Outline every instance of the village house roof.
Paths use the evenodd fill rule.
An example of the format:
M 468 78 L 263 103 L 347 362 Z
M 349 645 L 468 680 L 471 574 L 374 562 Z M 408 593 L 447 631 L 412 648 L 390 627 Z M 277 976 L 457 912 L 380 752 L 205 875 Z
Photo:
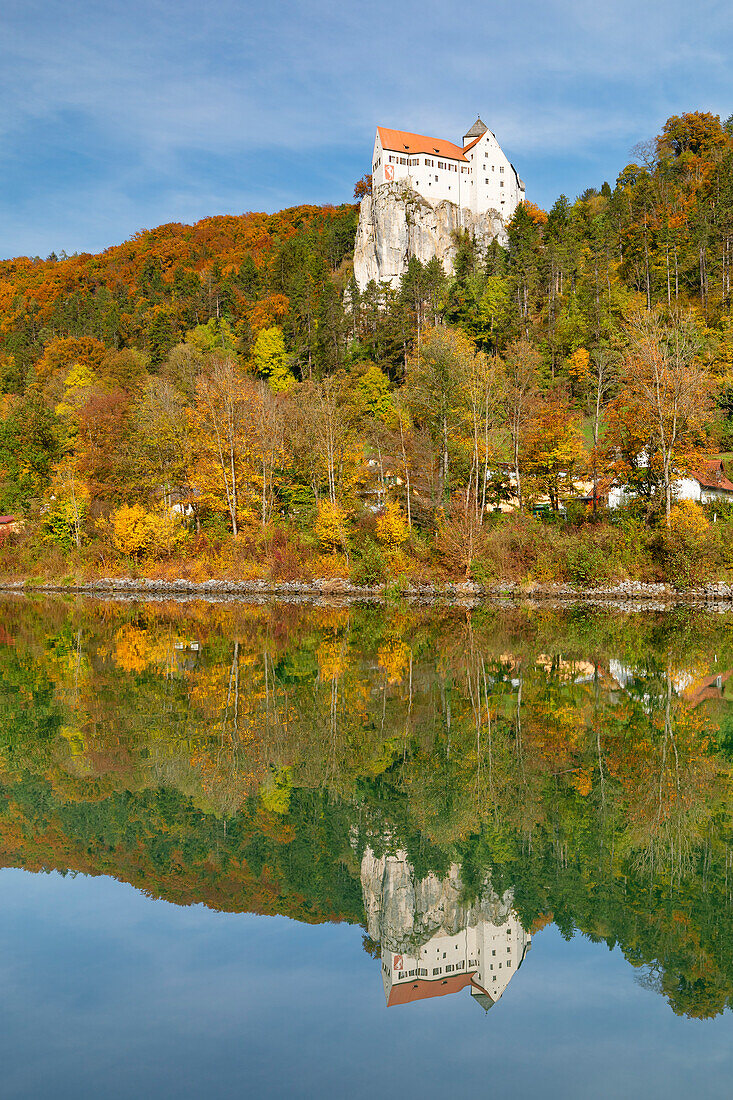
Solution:
M 715 672 L 703 678 L 692 683 L 683 693 L 690 702 L 694 708 L 705 700 L 723 698 L 723 686 L 733 674 L 733 670 L 727 670 L 723 672 Z
M 722 460 L 714 460 L 707 462 L 691 475 L 703 488 L 722 490 L 733 493 L 733 483 L 727 478 Z
M 0 525 L 12 524 L 16 522 L 16 517 L 13 515 L 4 515 L 0 517 Z
M 403 131 L 391 129 L 380 126 L 377 129 L 382 146 L 386 150 L 403 154 L 427 154 L 465 162 L 467 159 L 462 148 L 449 141 Z

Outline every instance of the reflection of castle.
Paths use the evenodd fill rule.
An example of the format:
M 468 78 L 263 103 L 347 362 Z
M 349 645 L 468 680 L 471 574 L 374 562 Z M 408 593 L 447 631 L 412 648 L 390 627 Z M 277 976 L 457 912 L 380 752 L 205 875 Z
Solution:
M 367 848 L 362 861 L 361 875 L 369 936 L 381 945 L 382 971 L 387 1005 L 391 1006 L 452 993 L 467 987 L 479 1004 L 487 1010 L 501 997 L 511 978 L 522 962 L 531 942 L 511 907 L 512 898 L 509 892 L 500 899 L 488 886 L 477 903 L 467 906 L 460 901 L 462 887 L 458 865 L 452 865 L 447 876 L 441 879 L 431 873 L 423 880 L 417 880 L 404 852 L 378 858 Z

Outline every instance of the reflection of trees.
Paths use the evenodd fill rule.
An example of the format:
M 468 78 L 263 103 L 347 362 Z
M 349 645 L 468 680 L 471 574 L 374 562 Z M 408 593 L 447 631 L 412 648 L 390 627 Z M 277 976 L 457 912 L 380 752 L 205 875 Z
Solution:
M 500 891 L 512 888 L 525 928 L 551 912 L 561 930 L 616 942 L 679 1012 L 718 1012 L 733 990 L 733 953 L 719 929 L 731 929 L 731 864 L 728 766 L 715 751 L 716 727 L 727 704 L 718 699 L 714 712 L 679 685 L 710 670 L 712 652 L 721 668 L 733 667 L 733 644 L 721 623 L 650 619 L 648 628 L 609 616 L 557 617 L 550 613 L 384 612 L 377 610 L 102 606 L 84 611 L 16 604 L 3 617 L 10 644 L 0 645 L 4 726 L 0 732 L 3 783 L 12 809 L 0 823 L 10 863 L 43 848 L 50 864 L 111 871 L 136 881 L 148 859 L 159 890 L 181 897 L 233 898 L 262 910 L 359 916 L 358 862 L 365 848 L 401 847 L 420 877 L 459 862 L 467 903 L 489 877 Z M 108 823 L 88 837 L 80 823 L 92 803 Z M 52 833 L 38 806 L 49 799 Z M 172 827 L 159 807 L 174 806 Z

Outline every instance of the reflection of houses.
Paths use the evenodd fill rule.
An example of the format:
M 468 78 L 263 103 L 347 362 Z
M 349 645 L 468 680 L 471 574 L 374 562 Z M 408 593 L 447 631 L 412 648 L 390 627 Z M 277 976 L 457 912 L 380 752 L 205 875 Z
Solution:
M 733 701 L 733 670 L 728 670 L 714 673 L 692 682 L 684 691 L 685 698 L 695 707 L 703 702 L 712 700 L 717 701 L 722 700 L 728 702 Z
M 197 664 L 200 653 L 200 643 L 196 641 L 187 642 L 181 641 L 176 641 L 174 645 L 176 665 L 180 671 L 193 671 Z
M 362 884 L 369 936 L 381 945 L 382 971 L 387 1006 L 393 1006 L 445 995 L 466 988 L 486 1011 L 502 996 L 511 978 L 522 962 L 531 942 L 511 907 L 512 898 L 508 892 L 500 899 L 487 885 L 481 898 L 469 906 L 461 901 L 462 886 L 458 866 L 453 863 L 447 876 L 441 879 L 432 874 L 421 880 L 416 878 L 404 852 L 378 858 L 367 848 L 362 861 Z

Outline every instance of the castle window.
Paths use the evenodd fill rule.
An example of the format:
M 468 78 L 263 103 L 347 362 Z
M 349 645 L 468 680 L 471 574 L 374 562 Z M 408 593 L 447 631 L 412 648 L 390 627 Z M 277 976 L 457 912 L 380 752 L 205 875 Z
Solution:
M 433 976 L 437 975 L 441 973 L 441 968 L 437 967 L 439 968 L 433 968 Z
M 500 173 L 504 174 L 504 166 L 501 166 L 499 170 L 500 170 Z
M 504 187 L 504 180 L 501 180 L 500 183 L 500 187 Z

